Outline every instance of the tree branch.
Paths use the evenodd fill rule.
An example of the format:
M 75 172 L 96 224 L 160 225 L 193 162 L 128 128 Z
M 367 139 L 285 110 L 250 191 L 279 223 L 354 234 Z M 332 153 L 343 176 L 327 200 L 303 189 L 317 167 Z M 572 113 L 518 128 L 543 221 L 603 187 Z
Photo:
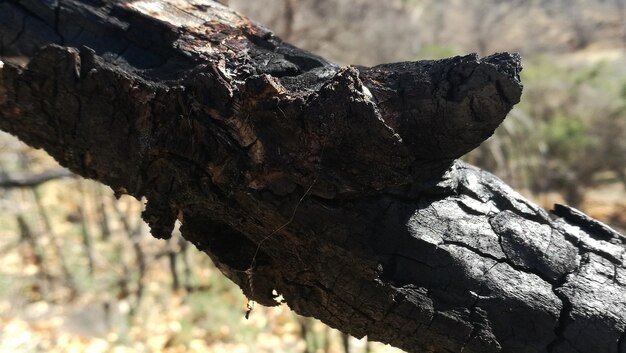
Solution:
M 176 219 L 182 220 L 181 234 L 210 256 L 223 273 L 240 286 L 248 297 L 264 305 L 278 305 L 272 293 L 281 293 L 290 307 L 302 315 L 312 316 L 353 335 L 382 341 L 412 352 L 625 352 L 623 333 L 626 326 L 626 278 L 624 237 L 601 233 L 565 218 L 553 218 L 486 172 L 454 160 L 489 137 L 521 95 L 519 56 L 504 53 L 481 59 L 473 55 L 442 60 L 341 68 L 281 41 L 268 30 L 212 1 L 177 2 L 172 0 L 125 2 L 102 1 L 98 8 L 85 1 L 59 1 L 57 5 L 7 0 L 0 2 L 2 55 L 31 57 L 26 67 L 8 63 L 0 71 L 0 127 L 36 147 L 41 147 L 74 172 L 110 185 L 115 191 L 149 199 L 143 216 L 155 237 L 169 237 Z
M 51 170 L 48 170 L 38 174 L 28 173 L 24 173 L 8 175 L 0 175 L 0 188 L 28 188 L 38 186 L 49 181 L 67 177 L 71 177 L 75 175 L 72 172 L 66 169 L 55 169 Z

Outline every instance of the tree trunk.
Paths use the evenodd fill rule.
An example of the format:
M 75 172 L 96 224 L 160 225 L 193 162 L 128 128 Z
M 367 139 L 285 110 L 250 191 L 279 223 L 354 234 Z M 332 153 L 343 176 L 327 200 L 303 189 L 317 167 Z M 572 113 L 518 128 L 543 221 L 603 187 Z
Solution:
M 168 238 L 177 219 L 182 222 L 181 234 L 213 259 L 218 268 L 253 300 L 264 305 L 278 305 L 277 293 L 300 315 L 313 316 L 342 331 L 391 344 L 411 352 L 626 352 L 626 247 L 623 236 L 566 206 L 559 206 L 552 216 L 524 199 L 492 175 L 456 160 L 489 137 L 521 95 L 519 57 L 504 53 L 480 59 L 474 55 L 440 60 L 342 68 L 281 41 L 266 29 L 212 0 L 158 0 L 133 2 L 70 0 L 51 2 L 0 0 L 0 55 L 5 64 L 0 70 L 0 128 L 47 152 L 72 171 L 111 186 L 115 192 L 149 200 L 143 216 L 155 237 Z

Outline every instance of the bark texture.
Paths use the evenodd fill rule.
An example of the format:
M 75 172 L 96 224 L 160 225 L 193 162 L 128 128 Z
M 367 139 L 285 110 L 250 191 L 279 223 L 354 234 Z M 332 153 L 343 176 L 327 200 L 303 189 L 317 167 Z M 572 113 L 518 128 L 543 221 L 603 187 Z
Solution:
M 623 236 L 567 206 L 558 206 L 552 216 L 530 203 L 492 175 L 456 160 L 489 137 L 521 95 L 519 57 L 505 53 L 480 59 L 474 55 L 440 60 L 342 68 L 281 41 L 266 29 L 210 0 L 74 1 L 0 0 L 0 128 L 47 152 L 72 171 L 111 186 L 115 192 L 149 200 L 143 216 L 155 237 L 168 237 L 178 218 L 183 236 L 208 255 L 228 278 L 237 283 L 248 297 L 264 305 L 278 305 L 275 294 L 281 294 L 292 309 L 351 334 L 389 343 L 410 352 L 626 352 L 626 246 Z

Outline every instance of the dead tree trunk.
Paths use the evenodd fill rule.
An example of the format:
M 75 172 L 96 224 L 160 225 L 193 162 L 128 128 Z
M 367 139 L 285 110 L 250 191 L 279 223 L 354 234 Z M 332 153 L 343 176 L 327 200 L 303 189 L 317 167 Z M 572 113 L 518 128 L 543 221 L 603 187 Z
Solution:
M 313 316 L 345 332 L 392 344 L 411 352 L 626 352 L 626 245 L 617 233 L 567 207 L 559 207 L 551 217 L 488 173 L 455 160 L 489 137 L 521 95 L 519 57 L 505 53 L 480 59 L 472 55 L 442 60 L 341 68 L 281 41 L 266 29 L 210 0 L 154 0 L 133 2 L 70 0 L 52 2 L 0 0 L 0 53 L 5 63 L 0 72 L 0 128 L 48 152 L 71 171 L 111 186 L 115 192 L 149 200 L 143 216 L 155 237 L 169 237 L 176 218 L 182 222 L 182 234 L 213 261 L 248 297 L 264 305 L 277 305 L 276 294 L 282 294 L 289 306 L 301 315 Z

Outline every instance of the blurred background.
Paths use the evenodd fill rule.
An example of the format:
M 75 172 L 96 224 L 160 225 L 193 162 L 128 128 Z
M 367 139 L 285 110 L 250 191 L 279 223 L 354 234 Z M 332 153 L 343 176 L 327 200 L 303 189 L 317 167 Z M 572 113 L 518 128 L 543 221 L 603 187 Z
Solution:
M 214 268 L 210 260 L 185 243 L 176 231 L 171 241 L 153 239 L 139 217 L 143 203 L 127 197 L 116 200 L 109 188 L 67 174 L 46 153 L 29 148 L 9 135 L 0 133 L 0 352 L 221 352 L 384 353 L 401 351 L 380 344 L 349 338 L 313 319 L 298 317 L 285 306 L 270 309 L 256 306 L 246 320 L 246 297 Z M 439 58 L 475 52 L 483 56 L 500 51 L 514 51 L 522 54 L 524 92 L 521 103 L 515 107 L 496 134 L 464 159 L 496 174 L 527 197 L 549 209 L 554 202 L 567 203 L 625 233 L 626 222 L 626 0 L 387 0 L 231 0 L 229 5 L 270 28 L 287 41 L 341 64 L 373 65 L 385 62 Z

